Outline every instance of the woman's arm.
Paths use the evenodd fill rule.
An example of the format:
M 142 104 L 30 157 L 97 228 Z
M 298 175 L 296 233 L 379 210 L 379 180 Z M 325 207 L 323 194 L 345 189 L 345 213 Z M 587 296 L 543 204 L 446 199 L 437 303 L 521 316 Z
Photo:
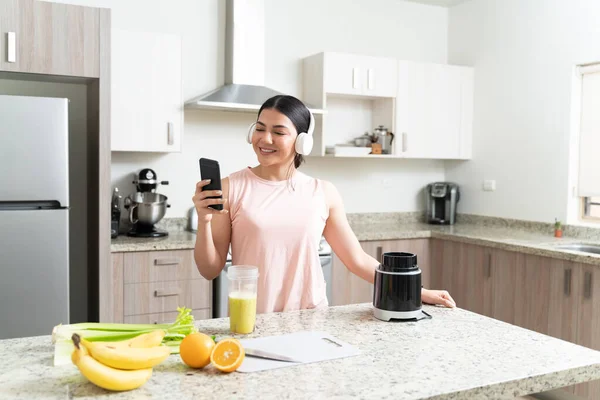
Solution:
M 325 238 L 332 248 L 334 252 L 350 272 L 362 278 L 370 283 L 374 283 L 374 278 L 375 270 L 379 265 L 380 261 L 367 254 L 362 248 L 348 222 L 346 214 L 341 197 L 335 187 L 329 182 L 324 182 L 325 192 L 329 208 L 329 214 L 324 231 Z M 422 289 L 422 302 L 432 304 L 441 304 L 451 308 L 456 306 L 454 301 L 447 291 Z
M 346 215 L 343 203 L 338 191 L 330 182 L 324 182 L 325 192 L 329 208 L 329 216 L 326 222 L 324 233 L 325 239 L 337 256 L 349 271 L 370 283 L 374 283 L 374 277 L 375 269 L 379 266 L 379 261 L 369 255 L 364 251 L 349 224 Z
M 221 272 L 225 265 L 231 237 L 231 220 L 229 212 L 229 202 L 225 201 L 228 197 L 229 184 L 228 178 L 222 179 L 222 195 L 225 200 L 222 213 L 205 207 L 200 207 L 198 222 L 198 228 L 194 251 L 194 257 L 198 271 L 206 280 L 211 280 L 217 277 Z M 199 208 L 198 204 L 201 200 L 201 188 L 197 188 L 194 198 L 194 202 Z

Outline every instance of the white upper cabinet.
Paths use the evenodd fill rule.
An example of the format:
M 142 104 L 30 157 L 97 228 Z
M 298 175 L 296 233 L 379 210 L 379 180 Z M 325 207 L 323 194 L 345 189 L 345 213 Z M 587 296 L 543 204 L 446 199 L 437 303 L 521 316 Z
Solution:
M 473 102 L 473 68 L 438 64 L 400 61 L 398 65 L 398 90 L 396 100 L 396 154 L 401 157 L 410 158 L 445 159 L 467 159 L 471 157 L 472 114 Z
M 326 93 L 350 95 L 357 95 L 373 97 L 395 97 L 397 88 L 397 60 L 393 59 L 352 54 L 336 53 L 327 52 L 322 54 L 323 60 L 323 78 L 324 90 Z
M 181 39 L 177 35 L 142 32 L 135 32 L 112 29 L 111 86 L 112 91 L 111 104 L 111 151 L 163 152 L 180 152 L 183 127 L 183 108 L 181 58 Z

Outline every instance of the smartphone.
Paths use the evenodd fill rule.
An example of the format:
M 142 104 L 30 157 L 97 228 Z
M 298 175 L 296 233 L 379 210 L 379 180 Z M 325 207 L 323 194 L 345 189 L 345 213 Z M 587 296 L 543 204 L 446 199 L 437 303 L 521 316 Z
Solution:
M 200 158 L 199 161 L 201 176 L 201 180 L 210 179 L 210 183 L 202 188 L 202 191 L 211 190 L 222 190 L 221 183 L 220 168 L 219 163 L 215 160 L 204 158 Z M 223 210 L 223 204 L 213 204 L 208 207 L 218 210 Z M 221 196 L 212 196 L 207 198 L 222 198 L 222 194 Z

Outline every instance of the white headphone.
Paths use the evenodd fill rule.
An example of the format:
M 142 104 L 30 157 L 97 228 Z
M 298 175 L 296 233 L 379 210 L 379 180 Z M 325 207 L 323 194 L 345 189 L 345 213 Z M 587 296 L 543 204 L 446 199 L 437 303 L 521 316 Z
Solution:
M 309 127 L 308 132 L 303 132 L 299 133 L 296 139 L 295 144 L 295 151 L 299 154 L 303 155 L 307 155 L 311 152 L 313 145 L 313 133 L 315 126 L 315 122 L 313 114 L 308 109 L 310 117 L 310 123 Z M 252 142 L 252 138 L 256 124 L 256 123 L 251 124 L 248 130 L 247 137 L 247 141 L 250 145 Z

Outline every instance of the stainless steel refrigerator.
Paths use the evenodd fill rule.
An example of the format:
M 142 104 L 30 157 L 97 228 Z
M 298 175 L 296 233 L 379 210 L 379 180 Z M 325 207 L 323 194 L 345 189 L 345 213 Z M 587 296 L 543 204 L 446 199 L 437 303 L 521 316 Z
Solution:
M 69 323 L 69 228 L 68 99 L 0 95 L 0 322 L 0 339 L 51 334 L 52 327 L 60 323 Z

